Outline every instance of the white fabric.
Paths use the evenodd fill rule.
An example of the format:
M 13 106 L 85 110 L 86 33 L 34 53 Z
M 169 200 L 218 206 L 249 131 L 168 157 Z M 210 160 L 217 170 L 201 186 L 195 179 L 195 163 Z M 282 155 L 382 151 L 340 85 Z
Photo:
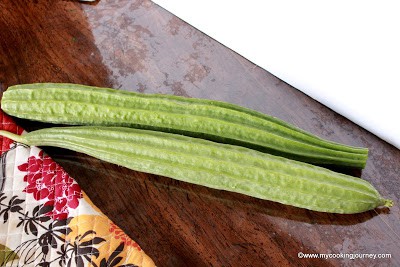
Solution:
M 400 88 L 400 9 L 398 1 L 293 1 L 283 0 L 279 1 L 251 0 L 247 1 L 217 0 L 186 1 L 172 0 L 153 0 L 158 4 L 205 33 L 291 85 L 397 147 L 400 148 L 400 124 L 398 118 L 400 114 L 400 104 L 397 92 Z

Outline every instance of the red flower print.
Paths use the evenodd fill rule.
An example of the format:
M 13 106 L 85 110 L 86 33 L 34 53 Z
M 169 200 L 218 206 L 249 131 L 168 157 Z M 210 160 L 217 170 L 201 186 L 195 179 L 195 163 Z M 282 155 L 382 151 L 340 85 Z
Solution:
M 83 197 L 82 196 L 81 190 L 78 184 L 73 184 L 67 188 L 66 189 L 65 191 L 67 196 L 67 201 L 68 207 L 73 208 L 77 208 L 79 204 L 79 198 Z
M 7 115 L 2 111 L 0 109 L 0 128 L 1 130 L 5 130 L 20 135 L 23 131 L 23 129 L 15 124 L 13 120 Z M 0 136 L 0 155 L 4 152 L 9 150 L 11 145 L 14 141 L 8 138 Z
M 52 206 L 53 210 L 46 214 L 54 219 L 66 219 L 68 216 L 68 208 L 74 209 L 78 207 L 79 201 L 83 196 L 79 186 L 63 169 L 48 156 L 44 154 L 41 150 L 37 157 L 33 156 L 29 157 L 27 162 L 18 166 L 19 171 L 26 172 L 28 173 L 24 176 L 24 181 L 27 182 L 27 186 L 25 187 L 24 192 L 32 194 L 35 200 L 48 200 L 45 204 L 45 206 Z
M 110 233 L 113 233 L 115 239 L 120 239 L 123 243 L 124 241 L 125 246 L 129 247 L 133 247 L 137 249 L 139 251 L 141 251 L 141 249 L 139 245 L 128 236 L 116 225 L 112 222 L 110 222 L 110 227 L 109 229 Z

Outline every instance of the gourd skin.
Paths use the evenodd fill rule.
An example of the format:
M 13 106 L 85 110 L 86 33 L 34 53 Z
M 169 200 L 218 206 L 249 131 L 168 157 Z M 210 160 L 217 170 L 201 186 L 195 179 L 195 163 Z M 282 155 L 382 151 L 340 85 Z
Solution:
M 373 209 L 380 206 L 392 206 L 392 201 L 383 199 L 374 187 L 366 181 L 319 167 L 233 145 L 216 143 L 211 141 L 168 133 L 122 127 L 73 126 L 48 128 L 35 131 L 20 136 L 1 130 L 0 134 L 27 145 L 61 147 L 84 153 L 97 158 L 135 170 L 164 176 L 217 189 L 226 190 L 311 210 L 334 213 L 358 213 Z
M 210 100 L 188 98 L 166 95 L 144 94 L 71 84 L 44 83 L 12 86 L 3 94 L 2 109 L 8 114 L 22 118 L 46 122 L 72 124 L 110 126 L 121 126 L 163 131 L 208 139 L 214 141 L 242 146 L 314 164 L 333 165 L 364 168 L 368 155 L 368 149 L 348 146 L 324 140 L 273 117 L 248 109 L 228 103 Z

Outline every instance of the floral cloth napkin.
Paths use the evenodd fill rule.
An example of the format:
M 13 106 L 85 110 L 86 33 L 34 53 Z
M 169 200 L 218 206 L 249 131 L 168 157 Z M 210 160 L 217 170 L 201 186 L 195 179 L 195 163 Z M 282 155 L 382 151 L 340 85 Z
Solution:
M 0 266 L 95 266 L 99 267 L 112 266 L 155 266 L 151 258 L 146 255 L 137 243 L 130 238 L 115 224 L 109 219 L 93 204 L 74 179 L 38 147 L 30 147 L 14 142 L 7 138 L 0 137 L 1 160 L 0 171 Z M 0 129 L 22 134 L 24 130 L 14 123 L 11 118 L 0 111 Z

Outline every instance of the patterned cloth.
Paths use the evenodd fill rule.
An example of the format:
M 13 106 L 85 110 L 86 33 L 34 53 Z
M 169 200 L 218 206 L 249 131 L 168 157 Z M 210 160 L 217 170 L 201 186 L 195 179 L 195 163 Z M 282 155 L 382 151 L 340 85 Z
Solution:
M 104 266 L 154 266 L 153 261 L 147 256 L 136 242 L 131 239 L 116 225 L 112 222 L 94 205 L 72 177 L 39 148 L 16 143 L 7 138 L 0 137 L 1 160 L 0 181 L 0 266 Z M 11 118 L 0 111 L 0 129 L 22 134 L 23 130 L 14 123 Z

